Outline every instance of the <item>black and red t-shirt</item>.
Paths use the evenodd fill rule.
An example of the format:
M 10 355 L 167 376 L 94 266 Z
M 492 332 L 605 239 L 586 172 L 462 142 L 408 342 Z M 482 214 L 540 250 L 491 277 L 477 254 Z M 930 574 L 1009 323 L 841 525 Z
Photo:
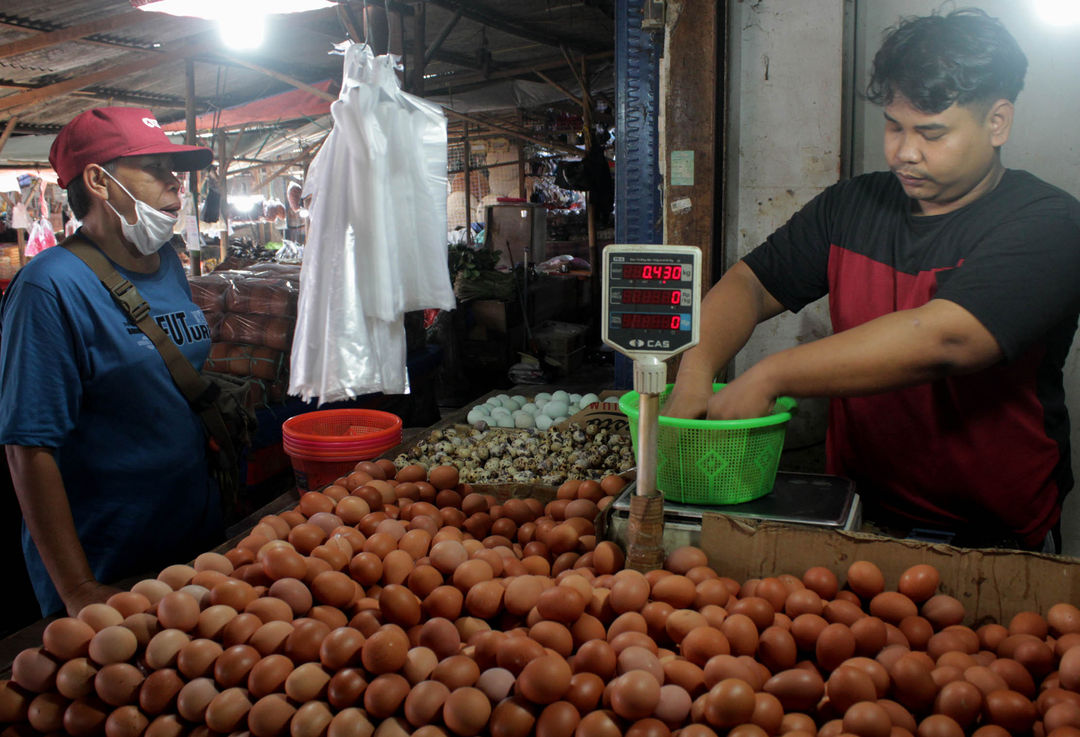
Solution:
M 991 534 L 1002 532 L 1036 545 L 1059 519 L 1062 497 L 1071 487 L 1069 432 L 1062 373 L 1080 311 L 1080 201 L 1024 171 L 1007 170 L 996 188 L 973 203 L 945 215 L 917 216 L 896 178 L 888 172 L 868 174 L 836 184 L 814 199 L 745 259 L 769 293 L 793 313 L 828 293 L 833 330 L 837 333 L 891 312 L 918 307 L 935 298 L 947 299 L 969 310 L 996 338 L 1006 358 L 987 370 L 872 396 L 831 399 L 827 439 L 828 471 L 851 477 L 873 502 L 915 521 L 952 528 L 976 524 Z

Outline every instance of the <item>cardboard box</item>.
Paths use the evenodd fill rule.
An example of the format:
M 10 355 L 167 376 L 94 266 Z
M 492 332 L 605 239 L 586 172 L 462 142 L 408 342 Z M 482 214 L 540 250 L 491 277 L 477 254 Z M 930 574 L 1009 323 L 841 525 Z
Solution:
M 992 620 L 1007 625 L 1014 615 L 1023 611 L 1037 611 L 1044 615 L 1055 603 L 1080 601 L 1080 560 L 1037 553 L 992 549 L 963 549 L 952 546 L 891 538 L 869 533 L 825 530 L 821 528 L 766 522 L 754 522 L 717 513 L 705 515 L 694 543 L 704 550 L 713 569 L 738 581 L 787 573 L 801 577 L 809 567 L 820 565 L 834 571 L 843 584 L 848 567 L 858 559 L 874 562 L 884 573 L 887 590 L 895 590 L 902 571 L 924 562 L 935 566 L 942 577 L 938 592 L 950 595 L 962 602 L 966 610 L 965 625 L 978 626 Z M 625 547 L 625 525 L 614 526 L 605 522 L 597 527 L 605 532 L 605 539 L 614 539 Z M 668 551 L 688 542 L 685 531 L 665 529 L 665 547 Z
M 569 354 L 585 347 L 585 338 L 588 331 L 588 325 L 577 324 L 548 320 L 533 331 L 533 337 L 542 351 L 552 354 Z
M 544 354 L 544 361 L 546 365 L 554 369 L 558 377 L 564 377 L 573 373 L 576 369 L 580 367 L 584 360 L 585 348 L 581 347 L 568 353 L 562 353 L 552 352 Z

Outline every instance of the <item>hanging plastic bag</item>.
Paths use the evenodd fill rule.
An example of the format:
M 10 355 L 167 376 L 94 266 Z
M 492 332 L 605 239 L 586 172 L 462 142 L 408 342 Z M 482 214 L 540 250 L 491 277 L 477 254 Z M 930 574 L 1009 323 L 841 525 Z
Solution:
M 22 202 L 18 202 L 12 207 L 11 228 L 17 228 L 28 229 L 32 227 L 33 223 L 29 216 L 26 205 Z
M 48 205 L 45 198 L 45 185 L 42 181 L 38 191 L 40 219 L 36 221 L 31 228 L 25 252 L 28 258 L 33 256 L 48 248 L 55 246 L 56 241 L 52 226 Z
M 33 222 L 25 249 L 26 258 L 30 258 L 47 249 L 56 245 L 55 235 L 52 230 L 51 223 L 46 217 Z
M 401 393 L 408 392 L 404 311 L 428 307 L 452 308 L 454 303 L 446 257 L 445 232 L 446 144 L 445 119 L 439 109 L 402 92 L 394 72 L 396 61 L 389 56 L 377 57 L 364 44 L 344 47 L 343 89 L 330 109 L 335 125 L 308 171 L 302 195 L 311 196 L 310 229 L 301 276 L 299 312 L 291 359 L 290 393 L 327 402 L 368 392 Z

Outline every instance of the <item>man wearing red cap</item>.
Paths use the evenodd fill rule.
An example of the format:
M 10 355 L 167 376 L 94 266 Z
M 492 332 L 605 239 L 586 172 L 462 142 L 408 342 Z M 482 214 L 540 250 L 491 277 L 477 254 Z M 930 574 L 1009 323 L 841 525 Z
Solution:
M 117 305 L 91 269 L 68 249 L 57 247 L 35 256 L 17 275 L 0 305 L 0 432 L 24 518 L 23 545 L 27 566 L 43 615 L 64 609 L 71 613 L 116 591 L 104 584 L 132 574 L 183 561 L 212 545 L 222 532 L 218 494 L 207 474 L 203 428 L 171 377 L 159 352 Z M 147 301 L 156 320 L 196 368 L 201 368 L 209 352 L 210 334 L 200 309 L 193 303 L 184 271 L 174 249 L 165 248 L 181 205 L 177 172 L 206 168 L 213 158 L 210 149 L 170 143 L 150 110 L 120 107 L 83 112 L 60 131 L 51 149 L 50 161 L 67 191 L 72 214 L 83 222 L 76 236 L 98 248 Z

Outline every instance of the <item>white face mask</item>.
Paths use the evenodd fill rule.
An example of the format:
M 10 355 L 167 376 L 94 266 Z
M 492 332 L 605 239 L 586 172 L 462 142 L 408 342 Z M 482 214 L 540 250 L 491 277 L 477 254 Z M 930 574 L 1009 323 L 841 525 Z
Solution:
M 130 224 L 107 200 L 106 203 L 117 215 L 120 221 L 124 237 L 134 244 L 137 250 L 144 255 L 153 255 L 171 238 L 177 219 L 137 199 L 116 179 L 107 170 L 102 169 L 135 203 L 136 223 Z

